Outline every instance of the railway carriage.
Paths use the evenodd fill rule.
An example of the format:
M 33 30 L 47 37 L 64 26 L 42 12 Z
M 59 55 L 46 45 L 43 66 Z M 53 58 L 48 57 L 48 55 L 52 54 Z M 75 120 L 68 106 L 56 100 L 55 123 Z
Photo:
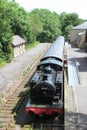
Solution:
M 29 100 L 27 104 L 25 109 L 26 113 L 39 115 L 41 114 L 52 115 L 52 114 L 56 115 L 60 115 L 62 113 L 63 103 L 63 94 L 64 90 L 63 71 L 63 62 L 64 44 L 64 38 L 63 36 L 59 36 L 54 42 L 52 45 L 48 50 L 41 60 L 37 68 L 30 81 L 30 93 Z

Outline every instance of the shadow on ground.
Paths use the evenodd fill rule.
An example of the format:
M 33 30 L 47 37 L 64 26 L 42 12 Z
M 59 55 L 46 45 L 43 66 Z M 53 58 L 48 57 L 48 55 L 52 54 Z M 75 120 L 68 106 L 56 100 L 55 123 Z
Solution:
M 72 127 L 72 130 L 87 130 L 87 115 L 80 113 L 77 114 L 72 112 L 66 112 L 65 117 L 65 125 L 67 126 L 67 130 L 70 130 Z M 66 130 L 66 129 L 65 128 L 65 130 Z

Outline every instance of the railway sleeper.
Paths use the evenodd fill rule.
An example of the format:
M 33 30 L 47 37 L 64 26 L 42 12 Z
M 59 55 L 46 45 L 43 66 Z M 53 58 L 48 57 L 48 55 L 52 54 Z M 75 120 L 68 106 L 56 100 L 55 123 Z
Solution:
M 8 110 L 8 111 L 2 109 L 0 112 L 0 113 L 11 114 L 12 112 L 12 110 Z
M 1 130 L 1 128 L 5 128 L 4 127 L 6 128 L 10 126 L 9 125 L 8 123 L 1 122 L 3 123 L 0 123 L 0 130 Z
M 1 113 L 0 116 L 0 118 L 11 118 L 14 117 L 10 114 Z
M 3 106 L 1 112 L 2 110 L 7 111 L 11 111 L 12 109 L 13 108 Z
M 16 128 L 8 128 L 5 130 L 16 130 Z
M 15 104 L 6 104 L 4 107 L 11 109 L 13 108 Z
M 10 124 L 8 128 L 9 129 L 7 130 L 12 129 L 16 127 L 15 124 Z
M 3 117 L 1 118 L 0 116 L 0 123 L 7 123 L 11 122 L 12 119 L 8 117 L 6 118 L 7 117 Z

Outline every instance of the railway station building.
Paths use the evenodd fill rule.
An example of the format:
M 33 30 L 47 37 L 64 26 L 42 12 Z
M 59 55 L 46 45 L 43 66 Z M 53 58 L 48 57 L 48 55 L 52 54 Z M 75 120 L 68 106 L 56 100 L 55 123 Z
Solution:
M 87 22 L 85 22 L 81 24 L 72 28 L 70 31 L 70 43 L 75 44 L 80 48 L 82 48 L 87 47 Z
M 25 45 L 26 41 L 24 39 L 17 35 L 15 35 L 14 34 L 13 39 L 12 45 L 13 45 L 14 50 L 13 54 L 14 52 L 14 57 L 16 57 L 20 55 L 25 52 Z

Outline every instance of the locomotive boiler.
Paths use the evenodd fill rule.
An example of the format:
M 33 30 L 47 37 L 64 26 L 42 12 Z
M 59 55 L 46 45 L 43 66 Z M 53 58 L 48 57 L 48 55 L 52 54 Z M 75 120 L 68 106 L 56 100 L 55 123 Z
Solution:
M 59 36 L 56 40 L 48 50 L 41 60 L 35 72 L 30 81 L 30 96 L 31 100 L 39 102 L 42 101 L 40 102 L 45 102 L 45 103 L 49 101 L 51 104 L 54 99 L 61 100 L 62 100 L 63 96 L 63 58 L 64 42 L 64 38 L 63 36 Z

